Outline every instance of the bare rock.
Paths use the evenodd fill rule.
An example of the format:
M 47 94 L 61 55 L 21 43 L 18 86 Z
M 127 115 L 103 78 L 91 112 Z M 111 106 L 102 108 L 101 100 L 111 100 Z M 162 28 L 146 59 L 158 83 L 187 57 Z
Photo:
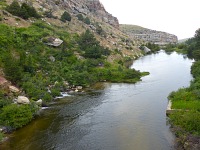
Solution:
M 14 93 L 17 93 L 21 91 L 16 87 L 14 86 L 9 86 L 9 90 Z
M 38 106 L 42 106 L 43 101 L 41 100 L 43 99 L 38 99 L 40 100 L 36 101 L 36 103 Z
M 30 102 L 28 98 L 24 96 L 18 96 L 17 101 L 18 104 L 30 104 Z

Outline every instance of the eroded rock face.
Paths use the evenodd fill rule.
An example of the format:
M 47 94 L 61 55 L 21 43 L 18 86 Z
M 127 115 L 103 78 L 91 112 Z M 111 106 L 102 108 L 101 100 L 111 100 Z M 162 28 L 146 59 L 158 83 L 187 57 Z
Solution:
M 88 7 L 90 11 L 91 12 L 97 16 L 97 17 L 102 19 L 104 22 L 108 23 L 113 26 L 117 28 L 119 28 L 119 23 L 117 18 L 113 16 L 105 10 L 104 6 L 101 4 L 99 0 L 87 0 L 86 4 Z
M 84 15 L 92 15 L 101 20 L 106 22 L 111 25 L 117 28 L 119 28 L 119 24 L 118 19 L 106 11 L 104 7 L 99 0 L 55 0 L 36 0 L 28 3 L 32 3 L 34 7 L 40 9 L 38 10 L 47 11 L 51 10 L 53 13 L 59 17 L 65 11 L 67 11 L 71 13 L 71 14 L 75 14 L 75 15 L 80 13 Z M 22 0 L 18 2 L 24 2 L 27 0 Z

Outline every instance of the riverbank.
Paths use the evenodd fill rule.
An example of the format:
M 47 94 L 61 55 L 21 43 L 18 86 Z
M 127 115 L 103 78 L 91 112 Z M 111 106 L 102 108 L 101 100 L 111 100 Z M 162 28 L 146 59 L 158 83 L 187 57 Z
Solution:
M 199 150 L 200 148 L 200 136 L 198 135 L 192 134 L 189 132 L 188 132 L 182 128 L 176 125 L 173 125 L 173 122 L 171 122 L 171 127 L 170 127 L 172 132 L 174 133 L 176 137 L 175 142 L 175 149 L 180 150 Z M 180 112 L 178 113 L 183 114 L 186 113 L 184 112 L 189 110 L 173 109 L 172 108 L 172 102 L 173 101 L 169 100 L 166 112 L 166 115 L 169 117 L 175 113 Z
M 176 137 L 176 143 L 177 149 L 190 150 L 195 150 L 200 149 L 200 114 L 199 110 L 200 110 L 199 92 L 199 75 L 200 77 L 199 71 L 200 65 L 199 61 L 194 61 L 192 67 L 191 66 L 191 71 L 193 78 L 193 79 L 190 84 L 187 88 L 181 88 L 176 91 L 171 93 L 168 97 L 172 103 L 171 108 L 171 110 L 167 110 L 166 114 L 167 113 L 170 119 L 170 120 L 172 127 L 172 131 L 175 133 Z

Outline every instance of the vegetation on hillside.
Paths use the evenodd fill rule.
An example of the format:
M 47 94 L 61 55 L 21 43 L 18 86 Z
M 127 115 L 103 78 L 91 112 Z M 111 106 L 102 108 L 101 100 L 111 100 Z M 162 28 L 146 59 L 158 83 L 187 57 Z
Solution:
M 176 111 L 170 115 L 170 118 L 173 124 L 180 127 L 188 132 L 193 134 L 200 135 L 200 29 L 198 29 L 195 34 L 194 38 L 188 40 L 184 45 L 182 43 L 184 49 L 188 51 L 187 52 L 188 56 L 195 59 L 196 60 L 194 64 L 192 65 L 191 72 L 194 78 L 192 82 L 191 83 L 190 87 L 186 88 L 182 88 L 175 92 L 173 92 L 169 95 L 169 99 L 172 100 L 172 108 L 175 109 L 179 109 L 179 111 Z
M 129 69 L 121 64 L 123 63 L 112 63 L 107 62 L 107 57 L 113 53 L 112 51 L 100 45 L 93 34 L 88 29 L 80 35 L 68 33 L 65 29 L 50 25 L 42 21 L 38 20 L 30 26 L 26 28 L 18 28 L 9 26 L 4 24 L 0 24 L 0 68 L 2 68 L 5 74 L 5 78 L 24 91 L 24 95 L 30 98 L 31 103 L 26 105 L 21 105 L 13 104 L 13 100 L 17 95 L 11 95 L 4 89 L 0 89 L 0 125 L 9 126 L 15 129 L 27 124 L 33 117 L 38 108 L 35 104 L 34 101 L 41 99 L 45 102 L 52 101 L 56 96 L 60 95 L 60 91 L 65 91 L 73 87 L 79 86 L 86 87 L 100 81 L 134 83 L 140 80 L 140 78 L 143 74 L 133 69 Z M 20 6 L 15 0 L 11 5 L 5 9 L 14 15 L 15 15 L 25 19 L 31 17 L 40 18 L 33 7 L 24 3 Z M 45 41 L 50 38 L 51 39 L 59 38 L 64 42 L 59 46 L 49 46 Z M 62 22 L 71 21 L 71 16 L 65 11 L 61 17 Z M 90 20 L 86 17 L 83 21 L 87 24 L 90 24 Z M 50 11 L 45 13 L 49 17 L 53 17 Z M 30 12 L 29 9 L 33 9 Z
M 13 15 L 20 17 L 24 19 L 27 19 L 31 17 L 38 18 L 42 17 L 37 13 L 37 12 L 33 6 L 30 6 L 26 3 L 22 3 L 21 7 L 20 4 L 15 0 L 10 4 L 10 5 L 6 7 L 6 10 L 12 14 Z

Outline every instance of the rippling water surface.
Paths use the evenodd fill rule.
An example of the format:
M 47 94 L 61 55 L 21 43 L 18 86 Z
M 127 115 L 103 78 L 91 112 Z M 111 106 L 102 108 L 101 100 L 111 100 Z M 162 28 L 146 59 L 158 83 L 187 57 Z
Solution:
M 176 53 L 168 54 L 162 51 L 161 52 L 143 57 L 135 61 L 131 67 L 137 70 L 146 71 L 150 72 L 150 75 L 142 78 L 142 81 L 135 84 L 122 84 L 104 83 L 98 84 L 94 87 L 89 92 L 75 96 L 71 96 L 60 100 L 56 103 L 51 105 L 52 107 L 42 112 L 41 116 L 24 128 L 17 131 L 13 134 L 7 142 L 0 146 L 0 149 L 27 150 L 113 150 L 166 150 L 173 149 L 174 135 L 170 132 L 165 113 L 167 105 L 167 97 L 170 92 L 184 86 L 188 86 L 191 79 L 190 70 L 192 61 Z

